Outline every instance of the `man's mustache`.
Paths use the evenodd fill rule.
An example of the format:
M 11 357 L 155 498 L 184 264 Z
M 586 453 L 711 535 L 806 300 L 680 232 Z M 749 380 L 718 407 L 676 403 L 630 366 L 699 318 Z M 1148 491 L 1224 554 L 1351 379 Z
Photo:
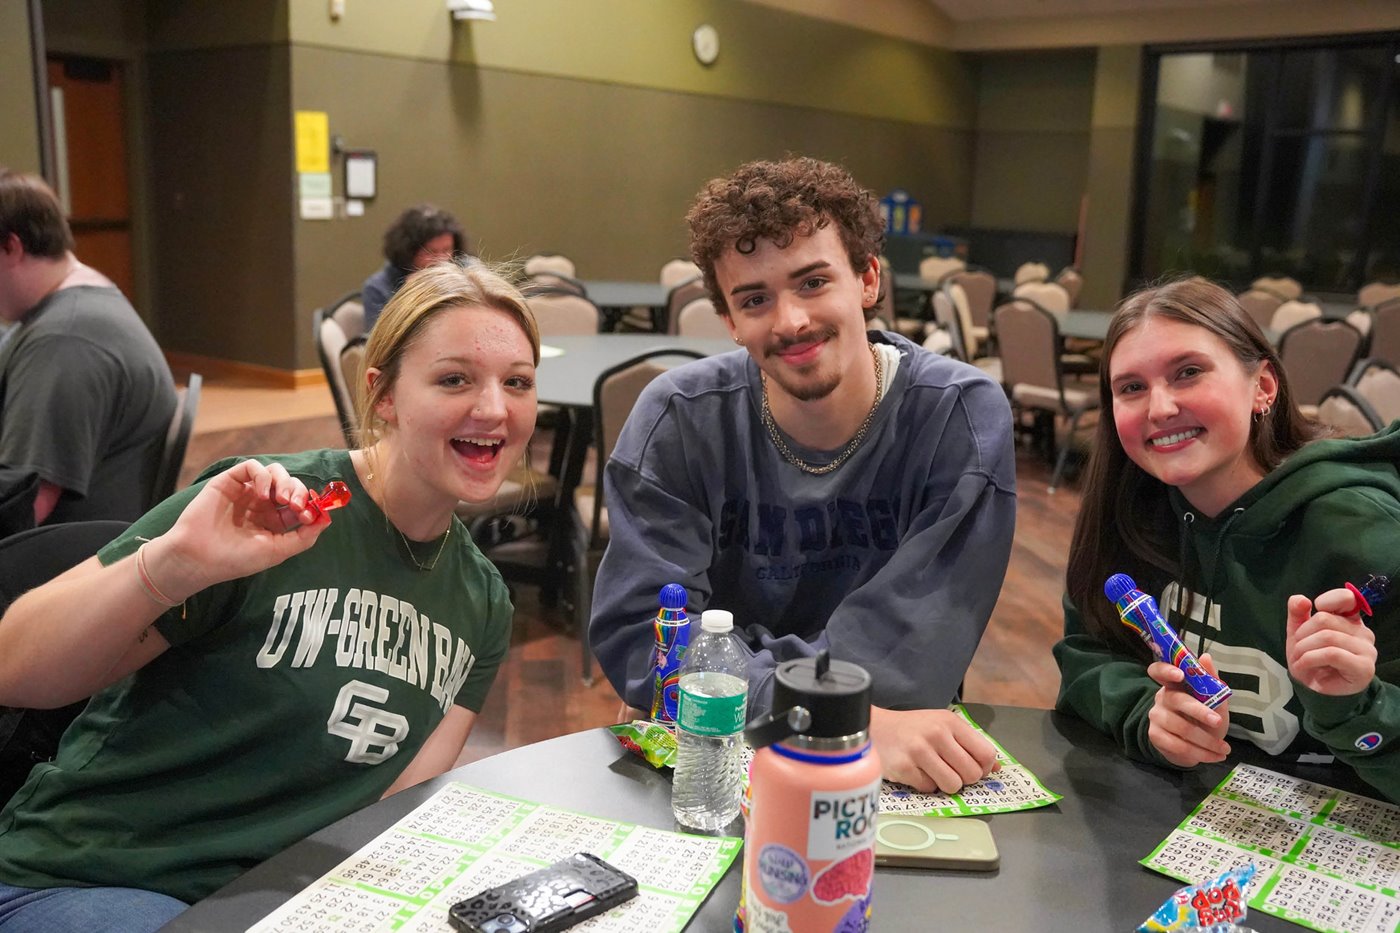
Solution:
M 765 356 L 772 356 L 798 345 L 819 342 L 837 337 L 837 330 L 833 327 L 829 326 L 819 331 L 810 331 L 794 337 L 784 337 L 774 338 L 765 351 Z

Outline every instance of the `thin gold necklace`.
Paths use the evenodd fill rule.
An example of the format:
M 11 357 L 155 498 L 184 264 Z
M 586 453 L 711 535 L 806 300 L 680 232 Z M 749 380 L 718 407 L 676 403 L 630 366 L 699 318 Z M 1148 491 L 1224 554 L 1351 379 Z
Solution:
M 772 414 L 768 397 L 766 376 L 761 376 L 762 401 L 761 418 L 770 436 L 780 453 L 788 462 L 809 474 L 822 475 L 832 472 L 843 464 L 863 443 L 882 398 L 883 364 L 881 355 L 873 343 L 868 345 L 874 361 L 875 383 L 874 402 L 853 437 L 833 460 L 823 465 L 814 465 L 797 456 L 783 440 Z
M 451 532 L 451 524 L 450 519 L 448 527 L 444 533 L 436 553 L 430 562 L 426 564 L 419 561 L 414 553 L 411 545 L 407 538 L 396 526 L 392 526 L 399 536 L 410 559 L 419 571 L 427 572 L 433 570 L 443 553 Z M 386 523 L 388 522 L 386 514 Z
M 443 554 L 452 529 L 451 519 L 434 556 L 431 561 L 425 564 L 418 560 L 409 541 L 399 528 L 391 522 L 387 514 L 387 510 L 383 510 L 387 527 L 391 527 L 397 534 L 414 566 L 421 572 L 428 572 L 434 569 Z M 365 481 L 367 487 L 375 478 L 374 471 L 366 472 Z M 381 493 L 384 497 L 387 505 L 387 490 L 381 489 Z

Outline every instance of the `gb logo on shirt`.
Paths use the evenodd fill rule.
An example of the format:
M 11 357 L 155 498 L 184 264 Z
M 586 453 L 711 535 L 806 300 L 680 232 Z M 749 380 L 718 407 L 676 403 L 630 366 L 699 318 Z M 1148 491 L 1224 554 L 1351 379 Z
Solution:
M 1366 752 L 1374 751 L 1382 742 L 1382 736 L 1377 732 L 1369 732 L 1359 737 L 1355 740 L 1354 745 L 1357 749 Z

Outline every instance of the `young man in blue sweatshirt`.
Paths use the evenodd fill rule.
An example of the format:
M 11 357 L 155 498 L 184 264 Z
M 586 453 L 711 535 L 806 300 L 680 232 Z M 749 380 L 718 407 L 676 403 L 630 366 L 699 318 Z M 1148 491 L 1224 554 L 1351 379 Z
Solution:
M 744 349 L 673 369 L 649 385 L 628 419 L 604 474 L 611 538 L 595 584 L 589 639 L 608 678 L 630 705 L 650 706 L 652 627 L 659 587 L 673 581 L 687 587 L 692 609 L 729 608 L 749 653 L 750 717 L 769 710 L 776 664 L 829 649 L 832 657 L 861 664 L 875 680 L 871 732 L 888 777 L 922 789 L 956 790 L 996 768 L 994 748 L 945 707 L 953 700 L 996 601 L 1009 557 L 1015 509 L 1011 418 L 1003 390 L 974 368 L 933 354 L 896 335 L 866 331 L 863 310 L 878 301 L 883 227 L 875 198 L 838 166 L 809 159 L 750 163 L 704 187 L 688 216 L 693 256 L 736 343 Z

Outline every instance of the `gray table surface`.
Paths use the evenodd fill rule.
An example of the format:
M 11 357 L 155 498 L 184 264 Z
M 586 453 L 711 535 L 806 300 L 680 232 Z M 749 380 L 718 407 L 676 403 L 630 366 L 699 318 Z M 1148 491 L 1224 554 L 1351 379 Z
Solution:
M 1015 757 L 1064 798 L 1052 807 L 988 817 L 1001 857 L 999 870 L 987 873 L 878 868 L 874 896 L 875 929 L 885 933 L 908 931 L 1129 931 L 1147 918 L 1180 884 L 1138 865 L 1224 777 L 1233 762 L 1182 773 L 1125 760 L 1108 738 L 1076 719 L 1042 710 L 968 704 L 970 714 Z M 468 765 L 353 814 L 275 856 L 190 909 L 165 928 L 169 931 L 240 931 L 262 918 L 413 809 L 449 780 L 610 819 L 672 829 L 669 776 L 621 749 L 609 732 L 598 728 L 512 750 Z M 740 858 L 715 889 L 688 928 L 697 931 L 727 931 L 738 898 Z M 1274 763 L 1271 768 L 1372 796 L 1347 768 Z M 1253 912 L 1247 924 L 1261 933 L 1296 932 L 1300 927 Z M 1258 764 L 1264 760 L 1236 742 L 1237 753 Z
M 601 280 L 583 280 L 583 284 L 588 298 L 601 308 L 627 308 L 640 306 L 653 307 L 665 307 L 670 289 L 658 282 Z
M 542 348 L 542 358 L 536 374 L 537 398 L 540 403 L 576 407 L 591 407 L 594 382 L 602 372 L 639 354 L 654 349 L 691 349 L 706 355 L 712 355 L 737 349 L 733 343 L 722 339 L 686 337 L 658 334 L 600 334 L 551 337 L 542 336 L 542 346 L 564 351 L 561 355 L 552 355 L 550 350 Z

